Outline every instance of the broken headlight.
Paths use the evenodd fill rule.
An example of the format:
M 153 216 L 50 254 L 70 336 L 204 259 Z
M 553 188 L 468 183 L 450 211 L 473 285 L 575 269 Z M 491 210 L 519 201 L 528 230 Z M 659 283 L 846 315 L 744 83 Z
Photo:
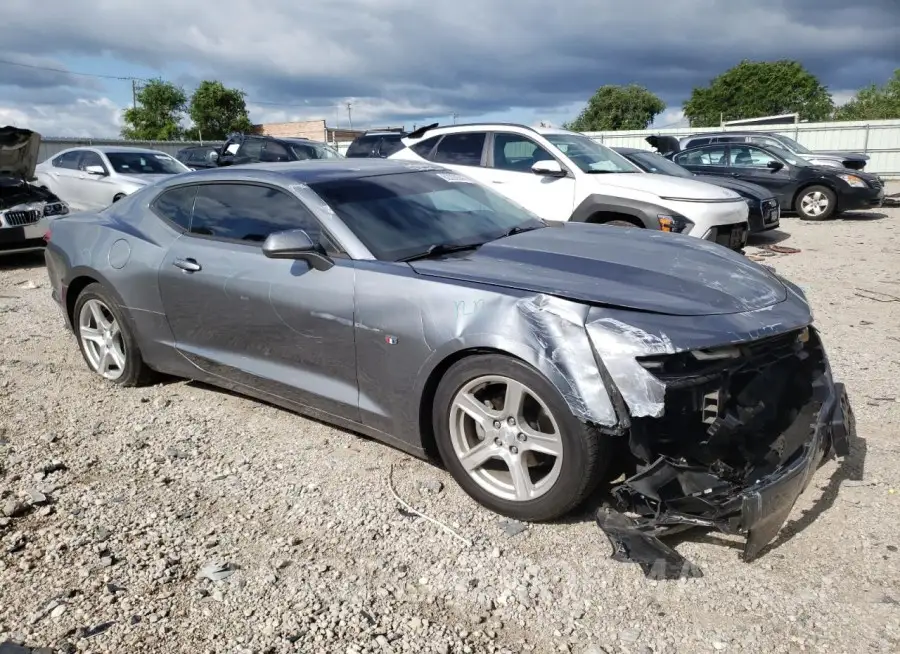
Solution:
M 682 216 L 665 214 L 658 215 L 660 230 L 666 232 L 679 233 L 683 233 L 693 226 L 693 223 Z
M 45 217 L 65 215 L 69 213 L 69 207 L 65 202 L 48 203 L 45 205 L 43 214 Z

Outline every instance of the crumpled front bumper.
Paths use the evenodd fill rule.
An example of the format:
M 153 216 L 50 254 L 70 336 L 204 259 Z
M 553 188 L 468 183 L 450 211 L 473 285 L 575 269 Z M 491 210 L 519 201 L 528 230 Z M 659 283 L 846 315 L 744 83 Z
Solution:
M 855 428 L 853 413 L 844 384 L 833 382 L 828 370 L 820 379 L 819 400 L 808 403 L 784 433 L 807 431 L 808 435 L 793 456 L 780 467 L 749 485 L 741 487 L 719 481 L 707 470 L 660 459 L 612 490 L 620 502 L 620 509 L 604 507 L 598 511 L 597 520 L 613 546 L 613 560 L 637 562 L 648 577 L 669 579 L 702 576 L 702 572 L 661 540 L 659 536 L 697 526 L 717 529 L 725 533 L 740 534 L 746 537 L 743 556 L 746 561 L 754 558 L 776 537 L 798 498 L 806 488 L 820 463 L 832 453 L 842 457 L 848 455 Z M 638 494 L 648 499 L 658 507 L 656 515 L 633 518 L 625 514 L 627 498 Z M 677 501 L 666 502 L 658 497 L 660 488 L 670 483 L 679 484 L 685 495 Z

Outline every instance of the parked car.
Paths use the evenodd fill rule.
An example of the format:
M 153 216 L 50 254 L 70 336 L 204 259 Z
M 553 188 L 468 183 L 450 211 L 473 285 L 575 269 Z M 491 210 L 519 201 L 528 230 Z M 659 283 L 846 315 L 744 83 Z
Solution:
M 166 153 L 150 149 L 116 146 L 88 146 L 65 149 L 36 166 L 37 184 L 49 190 L 67 202 L 75 210 L 97 210 L 108 206 L 142 187 L 177 174 L 189 172 L 189 168 Z
M 217 167 L 217 162 L 219 150 L 218 146 L 192 146 L 183 148 L 176 153 L 175 158 L 193 170 L 203 169 Z
M 369 130 L 353 139 L 344 156 L 351 158 L 386 158 L 403 148 L 402 139 L 407 136 L 407 132 L 400 130 Z
M 749 208 L 748 222 L 751 234 L 778 228 L 780 223 L 780 206 L 773 192 L 761 186 L 736 179 L 696 174 L 655 152 L 633 148 L 615 147 L 615 151 L 646 172 L 693 179 L 733 190 L 744 198 Z
M 756 184 L 772 190 L 776 195 L 783 210 L 791 208 L 806 220 L 825 220 L 842 211 L 882 207 L 885 194 L 884 185 L 878 176 L 859 171 L 852 172 L 831 167 L 815 166 L 781 148 L 751 144 L 724 143 L 702 146 L 683 151 L 673 151 L 671 141 L 652 136 L 646 139 L 653 145 L 662 149 L 674 162 L 695 173 L 734 178 Z
M 304 138 L 278 138 L 265 136 L 234 134 L 223 145 L 216 160 L 218 166 L 224 166 L 267 162 L 300 161 L 314 159 L 333 159 L 342 158 L 339 152 L 327 144 Z
M 404 147 L 389 158 L 436 163 L 488 185 L 546 220 L 601 223 L 617 226 L 645 228 L 689 235 L 713 241 L 735 250 L 743 249 L 748 235 L 748 208 L 741 196 L 730 190 L 688 179 L 642 173 L 640 169 L 619 154 L 583 135 L 566 130 L 506 124 L 474 124 L 437 127 L 430 125 L 410 133 L 403 140 Z
M 498 513 L 525 520 L 557 519 L 579 505 L 610 472 L 631 471 L 613 490 L 640 519 L 604 510 L 599 521 L 612 538 L 635 537 L 652 546 L 659 530 L 676 525 L 705 526 L 748 536 L 744 555 L 751 557 L 773 538 L 824 455 L 847 453 L 852 421 L 846 391 L 832 380 L 827 357 L 802 289 L 737 253 L 697 238 L 589 224 L 545 222 L 498 192 L 438 166 L 376 159 L 235 167 L 188 173 L 142 189 L 103 212 L 76 214 L 55 221 L 45 256 L 52 294 L 91 371 L 117 385 L 138 385 L 160 372 L 219 385 L 369 435 L 418 456 L 439 458 L 468 495 Z
M 53 193 L 32 183 L 41 140 L 41 135 L 28 129 L 6 126 L 0 129 L 0 255 L 41 250 L 45 247 L 44 235 L 47 231 L 48 220 L 70 213 L 68 205 Z
M 682 138 L 679 146 L 681 150 L 685 150 L 705 145 L 727 143 L 750 143 L 779 148 L 787 151 L 796 157 L 801 157 L 813 165 L 822 166 L 863 170 L 870 156 L 860 153 L 855 153 L 828 151 L 814 151 L 810 150 L 793 139 L 778 133 L 753 131 L 740 132 L 735 131 L 696 134 Z

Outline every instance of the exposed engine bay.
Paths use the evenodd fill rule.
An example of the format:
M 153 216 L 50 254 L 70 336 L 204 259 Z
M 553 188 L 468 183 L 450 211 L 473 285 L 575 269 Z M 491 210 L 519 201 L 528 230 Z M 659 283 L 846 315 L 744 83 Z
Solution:
M 647 576 L 669 578 L 703 574 L 657 537 L 693 527 L 704 527 L 746 536 L 743 559 L 752 560 L 777 534 L 819 463 L 831 453 L 846 456 L 853 425 L 852 411 L 842 385 L 834 384 L 817 332 L 808 327 L 746 344 L 639 358 L 641 365 L 665 384 L 665 414 L 658 418 L 633 418 L 627 444 L 635 462 L 634 473 L 612 489 L 613 503 L 598 512 L 597 520 L 614 547 L 613 559 L 639 563 Z

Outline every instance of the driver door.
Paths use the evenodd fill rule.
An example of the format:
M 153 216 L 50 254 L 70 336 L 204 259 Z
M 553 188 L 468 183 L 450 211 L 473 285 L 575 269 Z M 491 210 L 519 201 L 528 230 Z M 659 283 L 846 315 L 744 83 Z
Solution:
M 357 421 L 359 416 L 354 327 L 354 269 L 350 258 L 342 258 L 317 221 L 301 202 L 283 189 L 261 184 L 228 182 L 177 187 L 163 194 L 155 203 L 154 212 L 167 211 L 166 197 L 177 192 L 194 195 L 172 204 L 191 208 L 189 225 L 166 254 L 159 271 L 160 294 L 178 351 L 205 373 L 220 378 L 239 390 L 249 388 L 310 408 Z M 335 266 L 326 271 L 314 270 L 306 261 L 267 259 L 260 248 L 269 233 L 297 228 L 306 230 L 312 239 L 329 244 L 325 248 L 334 256 Z M 169 221 L 182 220 L 187 212 L 183 211 Z
M 748 144 L 731 144 L 729 156 L 729 172 L 734 178 L 759 185 L 771 191 L 779 200 L 780 206 L 787 208 L 791 206 L 793 184 L 790 167 L 787 163 L 778 159 L 773 155 L 762 149 Z M 781 163 L 782 167 L 778 171 L 768 167 L 771 162 Z
M 491 135 L 488 163 L 489 185 L 495 190 L 546 220 L 565 221 L 569 219 L 574 209 L 576 182 L 573 176 L 555 177 L 535 174 L 531 168 L 536 161 L 558 161 L 565 171 L 566 166 L 537 143 L 525 136 L 515 133 L 496 132 Z
M 98 153 L 90 150 L 85 150 L 81 158 L 79 164 L 80 179 L 78 184 L 79 188 L 79 204 L 90 210 L 97 210 L 102 209 L 110 205 L 116 193 L 116 189 L 109 176 L 110 168 Z M 102 174 L 95 174 L 87 171 L 88 166 L 98 166 L 105 172 Z

